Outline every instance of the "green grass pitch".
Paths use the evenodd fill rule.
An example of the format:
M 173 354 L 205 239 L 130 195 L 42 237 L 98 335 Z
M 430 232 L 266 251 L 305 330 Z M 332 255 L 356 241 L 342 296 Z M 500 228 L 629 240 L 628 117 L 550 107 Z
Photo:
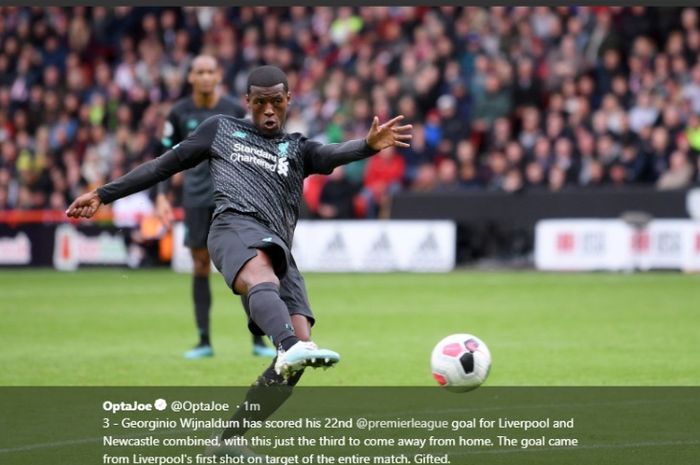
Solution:
M 309 371 L 300 384 L 310 386 L 433 386 L 428 357 L 434 344 L 442 337 L 455 332 L 471 332 L 485 340 L 493 355 L 493 368 L 487 385 L 518 386 L 700 385 L 700 276 L 671 273 L 624 274 L 551 274 L 531 272 L 456 272 L 448 274 L 306 274 L 312 306 L 318 320 L 313 332 L 315 342 L 341 353 L 341 363 L 330 371 Z M 5 270 L 0 272 L 0 386 L 142 386 L 155 385 L 248 386 L 270 361 L 251 356 L 251 344 L 239 300 L 229 292 L 219 274 L 213 274 L 212 337 L 216 354 L 215 358 L 189 362 L 181 356 L 196 341 L 191 304 L 189 276 L 165 270 L 84 269 L 71 274 L 47 270 Z

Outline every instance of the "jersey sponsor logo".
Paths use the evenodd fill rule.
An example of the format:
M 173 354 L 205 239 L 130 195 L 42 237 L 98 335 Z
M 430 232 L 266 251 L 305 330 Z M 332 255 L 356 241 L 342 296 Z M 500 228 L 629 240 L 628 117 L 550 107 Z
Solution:
M 243 155 L 252 155 L 271 161 L 276 161 L 278 157 L 265 150 L 239 143 L 234 143 L 234 151 L 231 155 L 232 158 Z
M 288 158 L 279 158 L 275 155 L 262 149 L 235 142 L 234 147 L 234 151 L 229 157 L 232 162 L 236 162 L 251 163 L 278 174 L 287 177 L 289 169 Z

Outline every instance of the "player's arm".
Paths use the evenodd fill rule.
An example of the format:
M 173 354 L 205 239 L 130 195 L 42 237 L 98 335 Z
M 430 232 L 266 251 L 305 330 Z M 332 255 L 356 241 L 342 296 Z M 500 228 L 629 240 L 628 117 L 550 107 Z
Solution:
M 369 157 L 382 150 L 389 147 L 410 147 L 412 125 L 397 126 L 399 122 L 403 119 L 402 115 L 394 118 L 383 124 L 379 125 L 379 119 L 375 116 L 367 135 L 364 139 L 353 140 L 339 144 L 328 144 L 324 145 L 313 141 L 306 141 L 304 148 L 305 170 L 307 175 L 316 173 L 329 174 L 338 166 Z
M 128 173 L 105 185 L 91 192 L 81 195 L 70 205 L 66 212 L 67 216 L 77 218 L 81 217 L 86 218 L 93 216 L 101 204 L 106 204 L 152 186 L 178 172 L 195 166 L 209 157 L 211 146 L 215 136 L 218 124 L 218 117 L 211 117 L 203 122 L 189 137 L 158 158 L 147 162 L 137 167 Z

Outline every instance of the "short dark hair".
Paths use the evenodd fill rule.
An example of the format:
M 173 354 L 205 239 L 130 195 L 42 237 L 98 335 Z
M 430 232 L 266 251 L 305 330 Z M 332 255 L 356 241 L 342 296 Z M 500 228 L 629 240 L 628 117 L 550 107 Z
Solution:
M 208 54 L 202 54 L 195 56 L 190 62 L 188 68 L 188 74 L 194 70 L 194 63 L 199 59 L 200 59 L 204 58 L 213 60 L 215 64 L 215 66 L 217 70 L 221 68 L 221 66 L 219 60 L 216 56 Z
M 281 83 L 284 85 L 284 90 L 288 92 L 288 83 L 286 74 L 278 67 L 270 65 L 266 65 L 255 68 L 249 75 L 247 82 L 247 92 L 250 94 L 251 86 L 262 87 L 272 87 Z

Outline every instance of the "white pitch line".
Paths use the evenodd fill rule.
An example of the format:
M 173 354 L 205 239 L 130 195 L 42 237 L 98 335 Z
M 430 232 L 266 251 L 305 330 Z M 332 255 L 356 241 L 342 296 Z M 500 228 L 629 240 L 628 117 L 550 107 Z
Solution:
M 35 450 L 49 448 L 54 448 L 66 446 L 71 445 L 83 444 L 87 443 L 96 442 L 102 438 L 86 438 L 82 439 L 78 439 L 37 444 L 25 446 L 10 448 L 0 449 L 0 454 L 7 453 L 22 452 Z
M 63 447 L 72 445 L 92 443 L 92 442 L 99 443 L 103 442 L 103 438 L 108 434 L 98 437 L 74 439 L 70 440 L 52 442 L 35 444 L 11 448 L 0 449 L 0 454 L 6 453 L 30 451 L 34 450 Z M 113 436 L 120 438 L 136 438 L 150 436 L 161 436 L 174 433 L 191 432 L 196 432 L 189 429 L 178 429 L 176 430 L 167 430 L 155 432 L 144 432 L 139 434 L 123 436 Z

